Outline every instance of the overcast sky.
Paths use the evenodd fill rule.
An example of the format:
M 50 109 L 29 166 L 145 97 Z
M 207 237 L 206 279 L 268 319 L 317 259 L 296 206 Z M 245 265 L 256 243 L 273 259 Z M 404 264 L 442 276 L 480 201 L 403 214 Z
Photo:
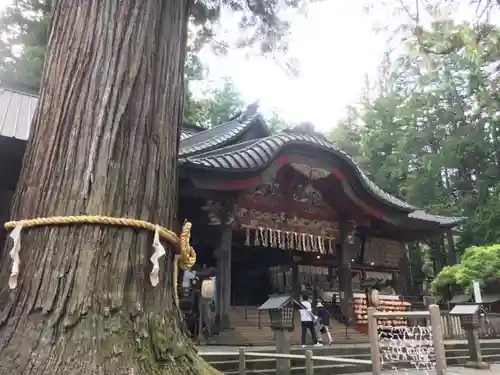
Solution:
M 247 101 L 260 100 L 263 110 L 276 108 L 282 116 L 294 122 L 309 121 L 314 122 L 318 130 L 326 131 L 332 128 L 342 115 L 346 106 L 357 101 L 364 86 L 364 80 L 367 73 L 373 76 L 385 51 L 387 35 L 374 33 L 374 17 L 366 14 L 363 10 L 364 0 L 326 0 L 310 6 L 306 15 L 296 14 L 292 19 L 290 50 L 291 55 L 299 60 L 300 74 L 298 78 L 292 78 L 274 61 L 256 56 L 247 57 L 243 51 L 233 51 L 227 56 L 218 58 L 207 54 L 203 56 L 203 61 L 209 63 L 210 79 L 217 80 L 225 76 L 231 77 Z

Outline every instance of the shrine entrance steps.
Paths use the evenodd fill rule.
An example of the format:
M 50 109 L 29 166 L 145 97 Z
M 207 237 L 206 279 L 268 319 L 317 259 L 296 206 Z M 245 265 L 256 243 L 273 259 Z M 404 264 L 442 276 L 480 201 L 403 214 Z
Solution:
M 260 326 L 259 323 L 259 314 L 256 306 L 232 306 L 230 313 L 230 318 L 232 329 L 227 331 L 222 332 L 218 335 L 210 338 L 210 343 L 216 345 L 248 346 L 271 345 L 275 345 L 274 333 L 270 327 L 268 312 L 261 311 L 260 316 Z M 368 342 L 368 336 L 359 332 L 353 328 L 347 328 L 347 332 L 344 325 L 333 319 L 330 319 L 330 330 L 332 337 L 334 343 L 353 343 Z M 292 334 L 292 345 L 296 345 L 300 344 L 300 320 L 297 313 L 295 326 L 295 330 Z M 308 335 L 308 343 L 311 343 L 311 339 Z
M 226 375 L 239 375 L 238 347 L 203 346 L 198 348 L 200 354 L 214 367 Z M 291 354 L 297 354 L 304 355 L 305 350 L 312 350 L 314 356 L 325 356 L 356 359 L 370 360 L 370 351 L 369 344 L 334 344 L 330 346 L 316 347 L 292 347 Z M 318 361 L 315 365 L 314 375 L 322 375 L 371 373 L 371 365 L 361 364 L 327 363 Z M 448 366 L 461 366 L 469 359 L 467 344 L 463 341 L 445 342 L 447 362 Z M 271 375 L 276 373 L 276 362 L 273 358 L 246 358 L 247 374 Z M 500 340 L 483 340 L 481 346 L 484 360 L 491 364 L 500 362 Z M 291 375 L 305 375 L 305 360 L 298 359 L 291 359 Z M 414 364 L 410 363 L 411 359 L 391 364 L 399 369 L 399 373 L 405 373 L 405 369 L 414 369 Z M 274 352 L 274 346 L 250 347 L 246 350 L 252 351 Z M 215 351 L 224 355 L 214 355 Z M 382 370 L 390 370 L 389 365 Z M 390 373 L 397 373 L 392 369 Z

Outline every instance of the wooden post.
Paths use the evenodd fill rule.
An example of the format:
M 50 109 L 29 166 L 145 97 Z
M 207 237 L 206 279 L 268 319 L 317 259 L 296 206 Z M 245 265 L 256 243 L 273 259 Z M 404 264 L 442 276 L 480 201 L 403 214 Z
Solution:
M 377 327 L 377 319 L 374 315 L 377 309 L 373 307 L 368 307 L 367 311 L 368 317 L 368 333 L 370 345 L 372 366 L 372 371 L 373 375 L 381 375 L 381 368 L 380 345 Z
M 345 318 L 347 323 L 351 320 L 353 313 L 351 308 L 352 296 L 352 285 L 351 262 L 351 258 L 348 251 L 348 247 L 345 241 L 347 234 L 346 230 L 347 230 L 345 221 L 339 222 L 340 238 L 338 249 L 340 252 L 339 281 L 340 299 L 340 306 L 342 314 Z
M 241 375 L 245 375 L 246 373 L 246 366 L 245 349 L 244 347 L 240 347 L 239 350 L 239 374 Z
M 276 353 L 283 354 L 290 354 L 290 332 L 280 329 L 282 330 L 275 330 L 276 348 Z M 290 375 L 291 371 L 290 364 L 290 359 L 285 359 L 280 358 L 276 360 L 276 375 Z
M 298 266 L 297 264 L 294 260 L 291 266 L 292 270 L 292 294 L 295 299 L 300 301 L 301 289 L 301 284 L 299 279 L 299 275 Z
M 217 263 L 216 292 L 216 320 L 218 327 L 222 330 L 230 328 L 230 321 L 229 316 L 231 301 L 231 256 L 232 234 L 232 226 L 223 221 L 220 226 L 220 240 L 219 245 L 216 251 Z
M 490 368 L 489 364 L 483 361 L 482 356 L 479 337 L 477 329 L 469 328 L 466 330 L 469 349 L 469 354 L 470 358 L 469 359 L 463 367 L 469 368 L 476 369 L 483 369 L 485 370 Z
M 306 350 L 305 353 L 305 364 L 306 374 L 304 375 L 314 375 L 314 369 L 313 356 L 313 352 L 310 350 Z
M 198 311 L 199 315 L 198 320 L 198 330 L 197 334 L 198 344 L 202 344 L 203 340 L 203 312 L 204 314 L 203 307 L 203 302 L 201 297 L 201 293 L 200 291 L 196 291 L 197 294 L 198 292 Z
M 441 322 L 440 310 L 438 305 L 432 304 L 434 305 L 429 305 L 430 318 L 430 322 L 432 333 L 432 337 L 436 360 L 436 375 L 445 375 L 447 371 L 446 355 L 443 337 L 443 332 Z
M 396 294 L 406 296 L 404 295 L 409 295 L 408 288 L 408 283 L 409 275 L 411 271 L 410 268 L 410 264 L 408 256 L 408 252 L 405 244 L 402 249 L 400 258 L 399 263 L 399 269 L 397 272 L 393 272 L 393 281 L 394 287 Z
M 451 266 L 456 264 L 457 261 L 453 235 L 452 230 L 448 230 L 446 233 L 447 243 L 447 265 Z
M 231 271 L 232 261 L 231 257 L 232 235 L 232 229 L 231 225 L 225 224 L 223 230 L 223 237 L 222 241 L 223 245 L 222 249 L 223 251 L 223 260 L 224 264 L 223 275 L 223 300 L 221 321 L 221 325 L 223 329 L 230 329 L 230 321 L 229 317 L 231 305 Z

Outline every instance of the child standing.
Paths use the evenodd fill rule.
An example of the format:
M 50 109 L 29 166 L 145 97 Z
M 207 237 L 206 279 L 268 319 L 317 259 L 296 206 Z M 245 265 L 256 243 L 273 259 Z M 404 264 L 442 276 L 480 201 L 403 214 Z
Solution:
M 321 302 L 318 302 L 316 306 L 317 308 L 317 315 L 319 319 L 319 321 L 321 325 L 320 331 L 321 333 L 326 335 L 328 339 L 329 346 L 332 342 L 332 338 L 329 329 L 330 315 L 328 311 L 323 305 Z

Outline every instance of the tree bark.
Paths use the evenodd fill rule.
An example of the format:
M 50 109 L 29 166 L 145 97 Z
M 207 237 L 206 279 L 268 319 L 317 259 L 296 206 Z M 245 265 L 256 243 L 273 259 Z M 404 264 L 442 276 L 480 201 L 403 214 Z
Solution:
M 142 219 L 173 229 L 177 208 L 177 190 L 176 159 L 182 111 L 184 55 L 190 2 L 185 0 L 108 0 L 102 1 L 60 0 L 55 3 L 40 98 L 17 189 L 12 214 L 14 220 L 61 215 L 104 215 Z M 41 227 L 22 230 L 20 278 L 16 289 L 9 291 L 7 284 L 11 262 L 4 250 L 0 271 L 2 283 L 0 288 L 0 373 L 22 375 L 93 375 L 124 374 L 128 375 L 203 374 L 214 372 L 198 355 L 181 330 L 180 315 L 173 304 L 172 273 L 172 254 L 166 243 L 167 255 L 161 262 L 160 284 L 154 289 L 149 282 L 153 234 L 140 230 L 84 225 L 63 227 Z

